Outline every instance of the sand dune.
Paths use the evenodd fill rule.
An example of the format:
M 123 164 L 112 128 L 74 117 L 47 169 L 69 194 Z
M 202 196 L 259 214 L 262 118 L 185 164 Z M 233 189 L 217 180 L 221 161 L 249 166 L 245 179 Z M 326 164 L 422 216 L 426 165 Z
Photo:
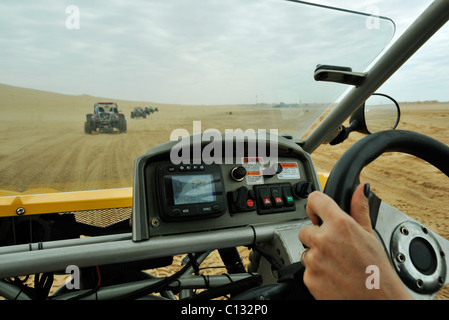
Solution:
M 193 121 L 201 120 L 202 131 L 211 128 L 223 131 L 227 128 L 252 129 L 262 128 L 269 129 L 277 128 L 279 119 L 285 122 L 287 131 L 294 129 L 297 124 L 296 118 L 289 116 L 296 110 L 282 110 L 263 107 L 258 109 L 245 106 L 194 106 L 159 104 L 152 102 L 142 102 L 115 100 L 127 119 L 128 129 L 126 134 L 101 134 L 85 135 L 84 130 L 85 113 L 92 113 L 94 103 L 98 101 L 108 101 L 112 99 L 87 96 L 72 96 L 0 85 L 0 175 L 0 189 L 22 192 L 30 189 L 44 187 L 65 191 L 127 187 L 132 186 L 132 174 L 134 159 L 153 147 L 169 140 L 173 129 L 182 128 L 193 134 Z M 159 112 L 152 114 L 145 119 L 141 118 L 131 119 L 130 112 L 135 106 L 158 105 Z M 246 121 L 250 117 L 252 122 Z

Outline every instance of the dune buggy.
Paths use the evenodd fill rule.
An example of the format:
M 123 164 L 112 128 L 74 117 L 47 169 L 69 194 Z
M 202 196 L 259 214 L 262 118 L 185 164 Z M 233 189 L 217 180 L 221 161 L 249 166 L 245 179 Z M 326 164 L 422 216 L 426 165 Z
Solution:
M 149 115 L 155 112 L 158 112 L 158 110 L 159 112 L 158 107 L 149 106 L 145 106 L 144 111 L 145 113 Z
M 93 114 L 86 114 L 86 120 L 84 126 L 84 130 L 86 134 L 91 134 L 94 132 L 112 132 L 117 131 L 121 133 L 126 133 L 127 125 L 125 117 L 123 113 L 119 112 L 118 105 L 114 102 L 97 102 L 94 106 L 94 110 Z
M 147 114 L 141 107 L 135 107 L 131 113 L 130 115 L 132 119 L 135 118 L 140 118 L 138 117 L 146 118 Z

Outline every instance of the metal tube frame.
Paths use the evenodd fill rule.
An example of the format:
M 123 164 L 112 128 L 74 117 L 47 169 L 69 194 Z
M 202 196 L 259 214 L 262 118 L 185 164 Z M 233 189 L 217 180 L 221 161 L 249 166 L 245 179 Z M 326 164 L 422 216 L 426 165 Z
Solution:
M 180 254 L 241 246 L 247 246 L 255 243 L 268 242 L 272 240 L 277 230 L 295 227 L 299 228 L 307 222 L 290 221 L 284 223 L 255 226 L 248 226 L 214 231 L 175 235 L 153 238 L 147 241 L 137 242 L 130 240 L 121 240 L 110 242 L 100 242 L 87 245 L 85 243 L 89 238 L 74 239 L 71 246 L 59 245 L 57 240 L 51 249 L 45 249 L 47 244 L 43 242 L 42 249 L 25 253 L 21 251 L 1 255 L 0 272 L 0 278 L 4 278 L 39 273 L 66 270 L 67 266 L 74 265 L 81 267 L 136 261 L 146 259 L 165 257 Z M 100 240 L 101 236 L 96 238 Z
M 252 275 L 246 273 L 242 274 L 218 275 L 211 275 L 206 278 L 202 276 L 197 276 L 181 277 L 176 281 L 168 285 L 168 290 L 172 290 L 181 288 L 186 289 L 191 289 L 214 288 L 247 278 L 251 277 Z M 155 278 L 153 279 L 143 280 L 125 284 L 122 284 L 101 288 L 97 292 L 87 295 L 79 300 L 109 300 L 118 298 L 130 292 L 141 289 L 156 283 L 162 280 L 161 278 Z M 71 292 L 57 296 L 51 297 L 52 300 L 67 300 L 78 296 L 90 290 L 80 290 L 82 291 Z

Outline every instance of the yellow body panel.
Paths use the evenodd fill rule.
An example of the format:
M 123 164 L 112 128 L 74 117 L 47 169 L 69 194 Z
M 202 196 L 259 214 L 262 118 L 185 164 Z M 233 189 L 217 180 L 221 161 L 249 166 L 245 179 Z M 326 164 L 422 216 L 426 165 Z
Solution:
M 122 188 L 118 189 L 99 190 L 72 192 L 58 192 L 52 189 L 38 189 L 19 194 L 13 192 L 0 190 L 0 217 L 18 216 L 18 212 L 22 215 L 30 215 L 54 213 L 104 209 L 132 207 L 132 188 Z M 323 190 L 328 178 L 328 173 L 319 173 L 318 175 Z
M 89 191 L 69 192 L 22 194 L 15 195 L 11 194 L 0 197 L 0 217 L 14 216 L 18 216 L 17 209 L 23 215 L 29 215 L 53 213 L 115 208 L 132 207 L 132 188 L 122 188 L 120 189 L 98 190 Z M 7 193 L 0 193 L 4 195 Z
M 326 183 L 328 179 L 329 175 L 328 173 L 319 172 L 318 174 L 319 180 L 323 190 L 324 190 Z

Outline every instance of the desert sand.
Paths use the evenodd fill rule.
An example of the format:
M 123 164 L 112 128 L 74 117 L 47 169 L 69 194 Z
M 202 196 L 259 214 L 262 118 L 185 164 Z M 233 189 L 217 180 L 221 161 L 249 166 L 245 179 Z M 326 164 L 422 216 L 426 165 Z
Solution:
M 0 195 L 28 192 L 41 188 L 49 188 L 59 191 L 70 191 L 127 187 L 132 186 L 134 159 L 152 147 L 169 140 L 171 131 L 175 128 L 184 128 L 191 132 L 193 120 L 202 120 L 202 129 L 214 128 L 221 130 L 228 128 L 274 128 L 273 118 L 284 118 L 288 130 L 292 130 L 298 120 L 281 114 L 277 110 L 267 112 L 240 106 L 226 106 L 214 107 L 169 105 L 150 102 L 125 101 L 87 96 L 72 96 L 0 85 Z M 390 153 L 382 156 L 363 171 L 361 181 L 370 182 L 373 191 L 384 201 L 412 217 L 449 240 L 449 224 L 447 206 L 449 191 L 448 178 L 437 169 L 417 158 L 405 154 Z M 400 103 L 402 114 L 398 129 L 417 131 L 449 144 L 448 126 L 449 116 L 449 103 L 423 102 Z M 115 100 L 127 118 L 128 130 L 126 134 L 84 134 L 83 127 L 86 113 L 92 113 L 94 102 Z M 346 141 L 337 146 L 323 145 L 311 155 L 318 172 L 330 172 L 334 164 L 347 148 L 364 136 L 354 132 Z M 130 112 L 134 106 L 157 105 L 160 111 L 144 119 L 130 119 Z M 158 275 L 165 275 L 174 271 L 177 267 L 152 270 Z M 217 255 L 213 255 L 205 264 L 222 265 Z M 449 299 L 449 290 L 443 289 L 437 299 Z M 242 122 L 242 116 L 250 114 L 254 120 L 250 123 Z M 248 251 L 239 247 L 242 255 L 247 259 Z M 220 269 L 208 269 L 204 272 L 221 273 Z

